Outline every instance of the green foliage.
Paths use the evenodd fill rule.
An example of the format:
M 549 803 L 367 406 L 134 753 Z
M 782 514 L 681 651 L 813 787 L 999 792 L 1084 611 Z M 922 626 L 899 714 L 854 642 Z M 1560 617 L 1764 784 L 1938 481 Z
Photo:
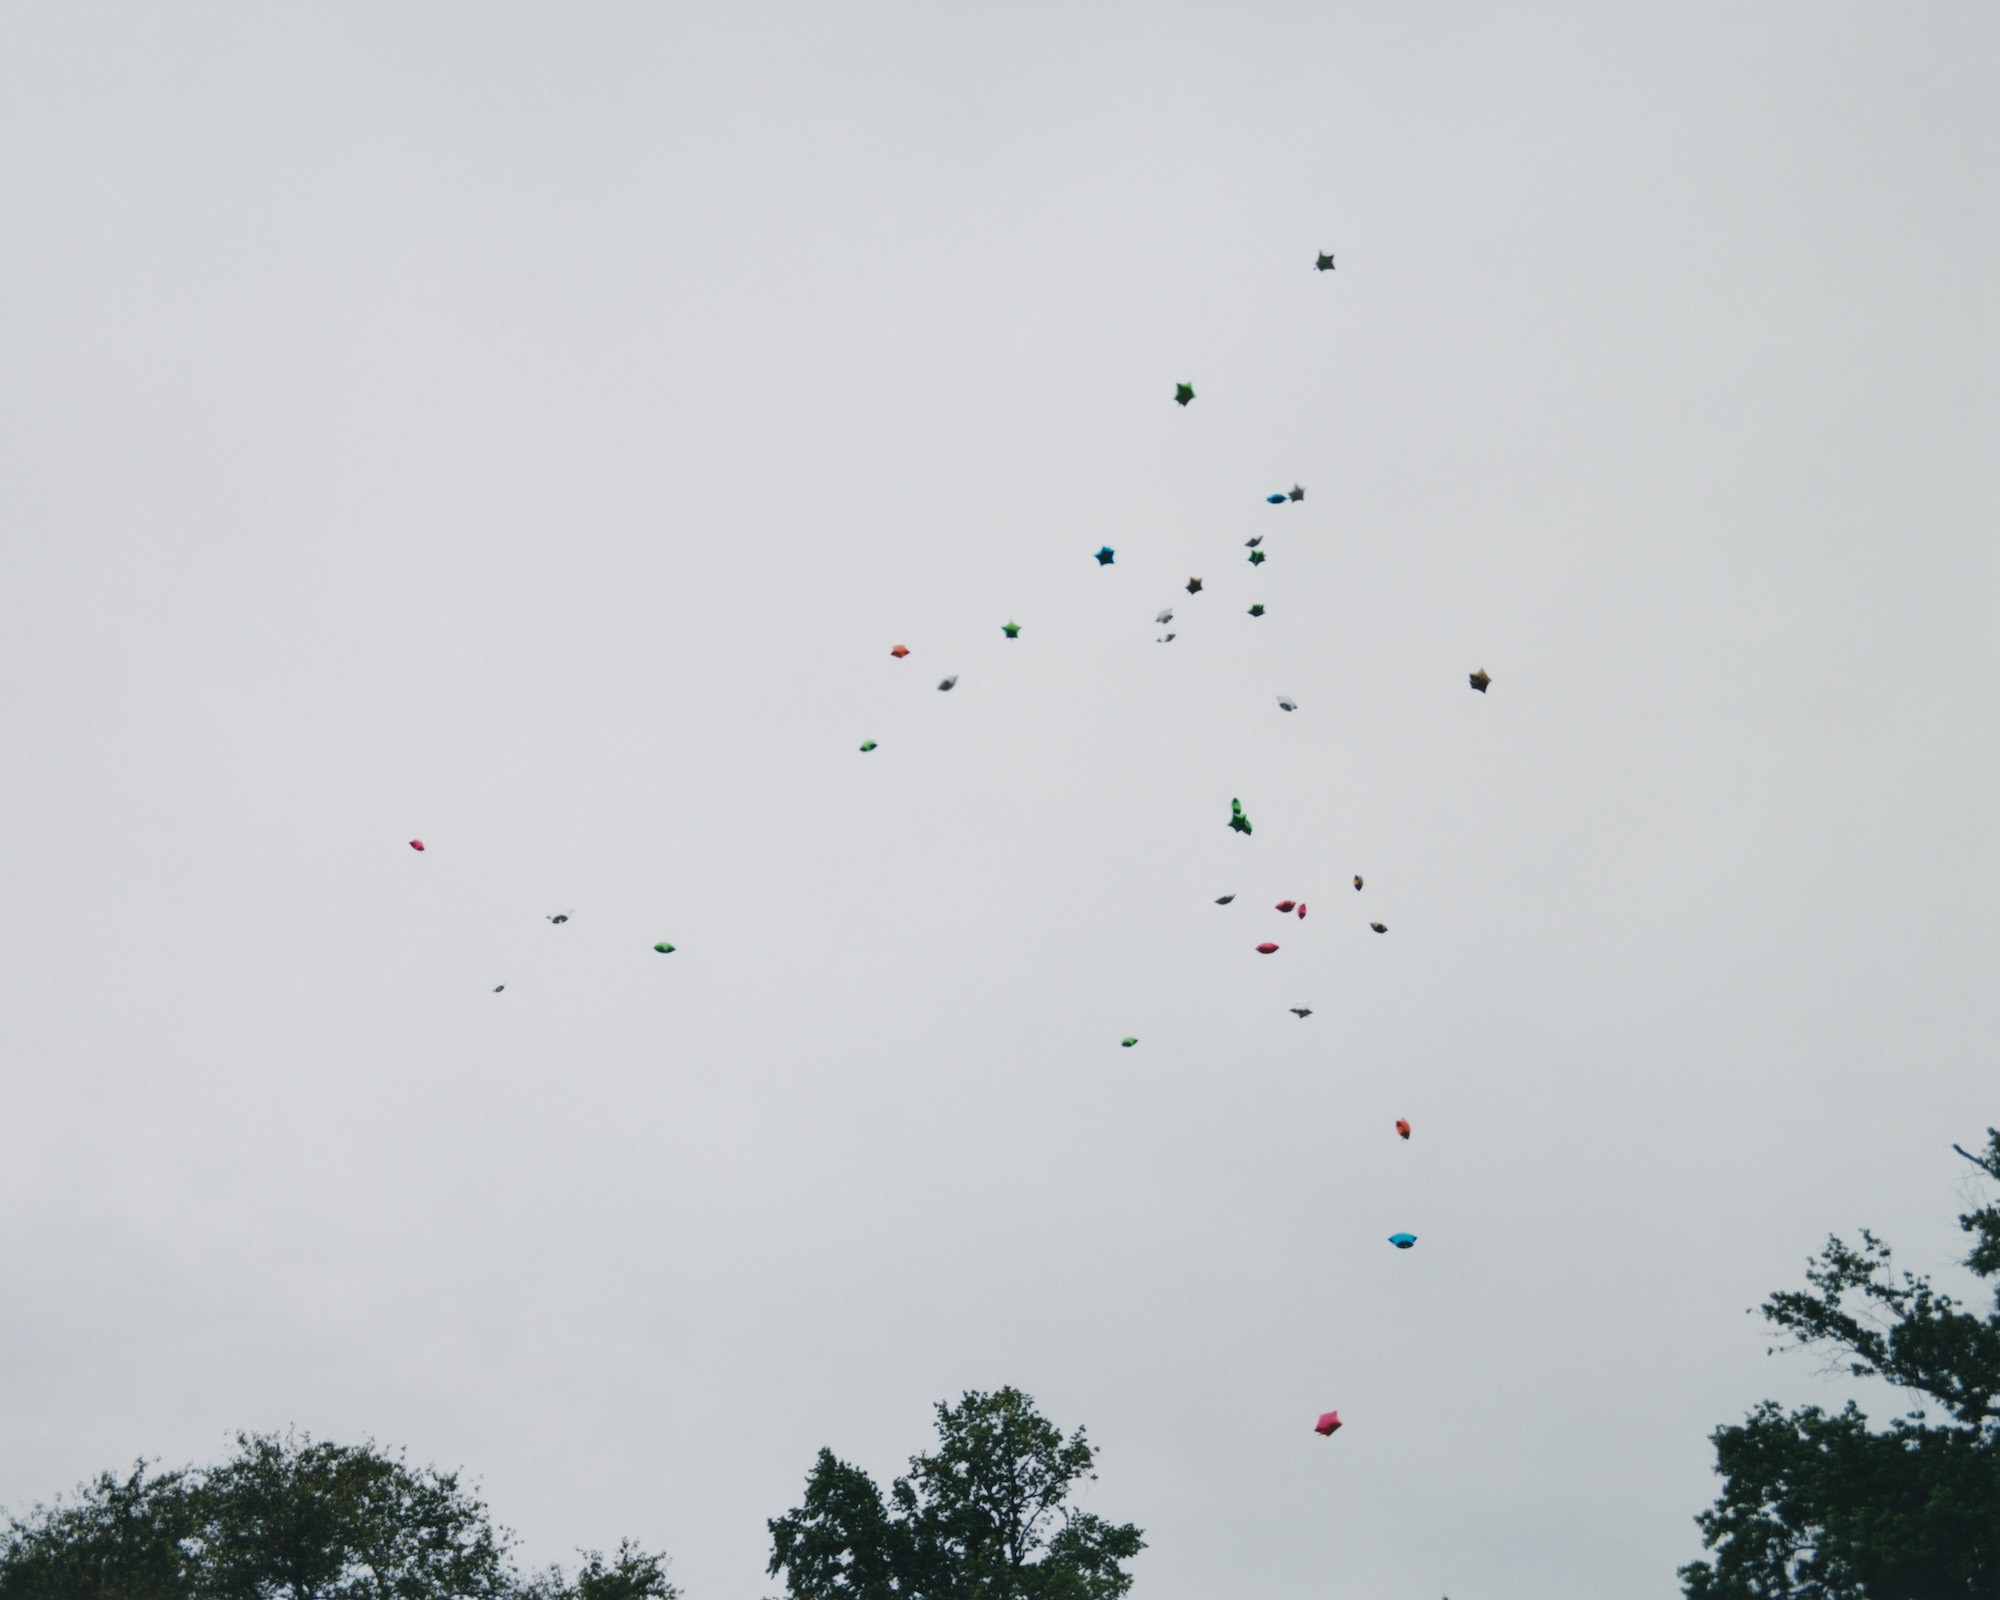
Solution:
M 556 1571 L 523 1586 L 508 1557 L 509 1534 L 492 1526 L 485 1506 L 450 1473 L 413 1468 L 369 1445 L 348 1447 L 285 1435 L 242 1435 L 235 1456 L 218 1467 L 146 1477 L 143 1463 L 123 1482 L 107 1474 L 84 1486 L 74 1501 L 37 1509 L 0 1535 L 0 1600 L 520 1600 L 673 1600 L 662 1559 L 623 1545 L 613 1566 L 591 1552 L 573 1584 Z
M 483 1505 L 460 1489 L 456 1476 L 431 1469 L 416 1471 L 374 1449 L 270 1436 L 243 1436 L 237 1457 L 205 1475 L 195 1499 L 202 1513 L 196 1540 L 204 1600 L 269 1600 L 273 1595 L 317 1600 L 413 1600 L 436 1595 L 477 1600 L 508 1596 L 514 1586 L 502 1536 L 492 1528 Z
M 1035 1410 L 1032 1398 L 1010 1387 L 936 1406 L 940 1449 L 911 1459 L 909 1475 L 894 1481 L 887 1502 L 868 1474 L 822 1450 L 808 1478 L 804 1505 L 769 1523 L 774 1546 L 768 1572 L 784 1575 L 790 1600 L 1120 1600 L 1133 1581 L 1122 1565 L 1145 1547 L 1137 1526 L 1114 1524 L 1068 1503 L 1077 1480 L 1092 1476 L 1093 1452 L 1081 1428 L 1067 1438 Z
M 0 1540 L 0 1600 L 194 1600 L 194 1576 L 180 1542 L 193 1534 L 196 1523 L 184 1474 L 174 1473 L 148 1479 L 142 1462 L 122 1481 L 107 1472 L 79 1489 L 75 1502 L 36 1510 L 27 1521 L 13 1520 Z
M 890 1518 L 879 1489 L 865 1471 L 839 1461 L 830 1450 L 822 1449 L 807 1479 L 804 1505 L 768 1524 L 774 1545 L 768 1572 L 786 1571 L 788 1593 L 796 1600 L 883 1600 L 909 1592 L 907 1584 L 916 1567 L 909 1527 Z
M 1851 1375 L 1881 1377 L 1942 1407 L 1946 1421 L 1929 1426 L 1920 1410 L 1877 1432 L 1852 1402 L 1833 1416 L 1814 1406 L 1790 1413 L 1767 1401 L 1740 1426 L 1725 1426 L 1712 1435 L 1724 1491 L 1716 1506 L 1697 1519 L 1715 1559 L 1681 1569 L 1686 1594 L 1696 1600 L 1992 1600 L 2000 1596 L 2000 1293 L 1983 1317 L 1913 1274 L 1895 1274 L 1889 1247 L 1865 1231 L 1858 1250 L 1833 1237 L 1807 1270 L 1811 1290 L 1773 1294 L 1762 1311 L 1797 1347 L 1832 1349 Z M 2000 1204 L 1989 1204 L 1959 1218 L 1960 1227 L 1977 1240 L 1964 1263 L 1978 1279 L 2000 1277 Z M 2000 1181 L 2000 1130 L 1989 1130 L 1986 1153 L 1966 1156 L 1988 1176 Z
M 616 1557 L 608 1566 L 600 1551 L 583 1551 L 584 1563 L 573 1582 L 565 1582 L 558 1568 L 523 1590 L 524 1600 L 676 1600 L 680 1592 L 666 1578 L 666 1559 L 663 1555 L 647 1554 L 628 1541 L 621 1541 Z

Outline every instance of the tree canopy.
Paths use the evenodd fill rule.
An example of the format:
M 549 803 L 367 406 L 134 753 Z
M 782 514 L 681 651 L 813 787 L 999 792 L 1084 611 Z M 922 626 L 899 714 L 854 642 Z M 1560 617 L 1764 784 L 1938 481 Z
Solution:
M 887 1499 L 867 1473 L 822 1449 L 807 1479 L 803 1505 L 768 1524 L 772 1536 L 771 1575 L 783 1574 L 790 1600 L 1119 1600 L 1133 1581 L 1122 1565 L 1144 1548 L 1140 1528 L 1116 1524 L 1070 1503 L 1077 1481 L 1094 1477 L 1094 1453 L 1081 1427 L 1068 1437 L 1038 1413 L 1031 1397 L 1008 1386 L 990 1394 L 967 1392 L 956 1407 L 941 1401 L 936 1408 L 939 1449 L 911 1458 L 909 1474 L 894 1481 Z
M 1722 1427 L 1712 1436 L 1725 1489 L 1715 1506 L 1697 1519 L 1713 1558 L 1680 1569 L 1687 1596 L 1698 1600 L 1997 1600 L 2000 1587 L 2000 1284 L 1991 1309 L 1981 1315 L 1919 1276 L 1895 1272 L 1889 1246 L 1865 1230 L 1857 1249 L 1834 1237 L 1807 1268 L 1808 1290 L 1775 1293 L 1761 1309 L 1794 1347 L 1826 1349 L 1854 1377 L 1879 1377 L 1921 1399 L 1917 1410 L 1877 1431 L 1851 1399 L 1839 1412 L 1761 1404 L 1741 1425 Z M 2000 1278 L 2000 1203 L 1988 1202 L 1957 1219 L 1975 1241 L 1963 1264 L 1980 1280 Z M 1987 1177 L 2000 1181 L 2000 1130 L 1990 1129 L 1983 1153 L 1957 1150 Z M 1928 1422 L 1924 1401 L 1942 1412 L 1942 1421 Z
M 676 1600 L 663 1559 L 625 1543 L 611 1562 L 591 1551 L 573 1580 L 556 1568 L 523 1581 L 508 1555 L 513 1536 L 492 1524 L 485 1505 L 451 1473 L 415 1468 L 371 1445 L 345 1446 L 288 1435 L 238 1435 L 236 1455 L 218 1466 L 148 1475 L 144 1462 L 123 1480 L 107 1472 L 79 1489 L 75 1497 L 12 1520 L 0 1540 L 0 1600 Z

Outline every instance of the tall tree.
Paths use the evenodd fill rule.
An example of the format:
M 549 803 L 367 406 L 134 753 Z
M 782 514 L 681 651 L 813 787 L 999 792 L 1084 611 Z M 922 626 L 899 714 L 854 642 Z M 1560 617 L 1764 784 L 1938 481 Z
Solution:
M 524 1586 L 508 1557 L 511 1536 L 491 1523 L 486 1507 L 450 1473 L 415 1468 L 371 1445 L 344 1446 L 287 1435 L 241 1435 L 235 1456 L 217 1467 L 147 1476 L 143 1463 L 125 1480 L 103 1474 L 72 1499 L 15 1519 L 0 1537 L 0 1600 L 676 1600 L 661 1558 L 623 1544 L 612 1563 L 591 1551 L 573 1582 L 555 1570 Z
M 1716 1506 L 1696 1519 L 1715 1558 L 1680 1569 L 1687 1596 L 1697 1600 L 2000 1600 L 2000 1293 L 1983 1316 L 1914 1274 L 1894 1272 L 1890 1248 L 1865 1230 L 1858 1250 L 1833 1237 L 1807 1270 L 1808 1290 L 1773 1294 L 1762 1312 L 1796 1347 L 1829 1349 L 1854 1377 L 1881 1377 L 1940 1409 L 1944 1419 L 1933 1425 L 1922 1408 L 1876 1431 L 1852 1400 L 1833 1415 L 1813 1406 L 1788 1413 L 1774 1403 L 1761 1404 L 1742 1425 L 1722 1427 L 1712 1436 L 1725 1488 Z M 1963 1264 L 1979 1279 L 2000 1278 L 2000 1203 L 1988 1203 L 1957 1219 L 1975 1241 Z M 1984 1152 L 1957 1151 L 1988 1177 L 2000 1181 L 2000 1130 L 1989 1129 Z
M 195 1600 L 194 1575 L 182 1543 L 196 1527 L 185 1474 L 171 1473 L 148 1478 L 143 1461 L 123 1480 L 106 1472 L 80 1488 L 72 1501 L 38 1509 L 25 1520 L 14 1519 L 0 1540 L 0 1600 Z
M 205 1600 L 411 1600 L 436 1595 L 466 1600 L 503 1600 L 515 1588 L 504 1533 L 494 1530 L 484 1505 L 461 1488 L 455 1474 L 415 1469 L 375 1449 L 275 1436 L 239 1436 L 238 1456 L 206 1474 L 194 1499 L 202 1514 L 194 1546 Z
M 990 1394 L 966 1393 L 957 1406 L 941 1402 L 936 1409 L 939 1449 L 911 1458 L 909 1474 L 894 1481 L 887 1501 L 867 1474 L 822 1450 L 808 1478 L 804 1505 L 768 1524 L 774 1541 L 769 1573 L 784 1574 L 790 1600 L 1119 1600 L 1133 1581 L 1122 1565 L 1144 1548 L 1140 1528 L 1113 1523 L 1069 1503 L 1077 1480 L 1093 1476 L 1093 1452 L 1082 1428 L 1068 1437 L 1036 1411 L 1032 1398 L 1009 1386 Z

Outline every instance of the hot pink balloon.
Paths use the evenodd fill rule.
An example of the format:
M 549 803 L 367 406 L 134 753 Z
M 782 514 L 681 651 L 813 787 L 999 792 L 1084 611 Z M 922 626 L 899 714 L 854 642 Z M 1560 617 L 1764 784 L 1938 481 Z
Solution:
M 422 852 L 426 849 L 422 839 L 412 839 L 409 842 L 412 849 L 418 852 Z
M 1315 1431 L 1322 1436 L 1329 1436 L 1343 1425 L 1336 1410 L 1320 1415 L 1315 1427 Z

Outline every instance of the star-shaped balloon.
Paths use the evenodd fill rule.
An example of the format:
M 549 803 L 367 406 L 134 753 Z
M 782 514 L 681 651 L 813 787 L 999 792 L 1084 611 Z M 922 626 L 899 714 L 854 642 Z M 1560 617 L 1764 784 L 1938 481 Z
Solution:
M 1253 550 L 1250 554 L 1248 558 L 1250 564 L 1255 565 L 1261 564 L 1266 558 L 1265 553 L 1260 550 Z
M 1112 564 L 1115 552 L 1107 545 L 1102 547 L 1096 554 L 1096 558 L 1100 565 L 1107 565 Z
M 1175 401 L 1184 407 L 1195 397 L 1195 392 L 1189 384 L 1179 382 L 1176 386 Z
M 1302 501 L 1305 497 L 1305 492 L 1302 486 L 1295 483 L 1287 494 L 1290 501 L 1297 502 Z
M 1265 607 L 1260 603 L 1252 605 L 1249 609 L 1248 614 L 1254 617 L 1262 617 L 1265 613 Z
M 1233 798 L 1231 802 L 1231 817 L 1227 826 L 1248 836 L 1253 830 L 1251 825 L 1240 805 L 1240 801 Z
M 1002 625 L 1004 636 L 1009 639 L 1016 639 L 1020 632 L 1020 625 L 1011 621 Z
M 1477 692 L 1485 693 L 1491 681 L 1490 676 L 1482 669 L 1469 675 L 1469 683 Z
M 1203 587 L 1203 581 L 1197 577 L 1191 577 L 1186 587 L 1188 593 L 1193 594 L 1201 592 Z
M 869 752 L 877 748 L 877 741 L 869 740 L 863 743 L 858 749 L 864 753 Z
M 1327 253 L 1321 253 L 1317 255 L 1316 270 L 1322 271 L 1335 270 L 1334 255 Z

